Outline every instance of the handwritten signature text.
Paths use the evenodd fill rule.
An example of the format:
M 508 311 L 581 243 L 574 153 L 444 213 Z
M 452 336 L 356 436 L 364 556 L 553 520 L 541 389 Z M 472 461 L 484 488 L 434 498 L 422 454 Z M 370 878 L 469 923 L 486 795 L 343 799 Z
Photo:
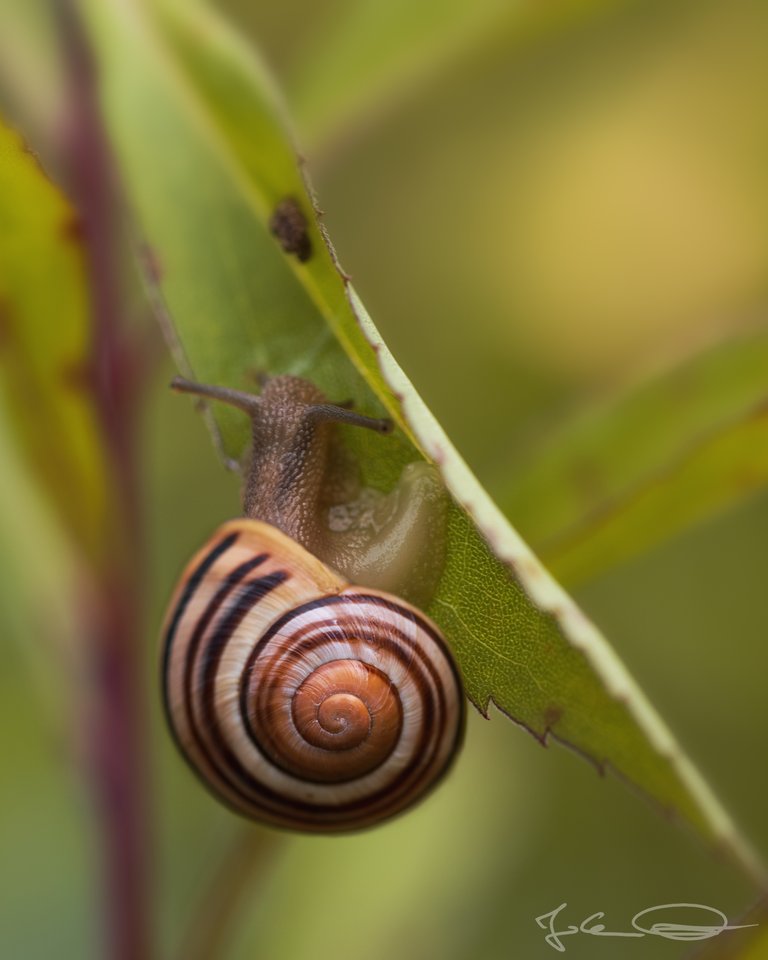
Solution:
M 640 938 L 647 936 L 654 936 L 672 940 L 688 941 L 705 940 L 716 936 L 727 930 L 734 930 L 757 926 L 756 924 L 729 925 L 726 915 L 718 909 L 699 904 L 689 903 L 663 904 L 649 907 L 635 914 L 631 921 L 632 930 L 620 931 L 607 930 L 603 922 L 604 912 L 597 912 L 587 917 L 578 926 L 570 925 L 558 930 L 557 917 L 566 907 L 568 903 L 562 903 L 555 909 L 536 918 L 536 923 L 543 929 L 548 931 L 545 937 L 546 942 L 559 952 L 566 952 L 561 938 L 579 933 L 602 937 Z M 688 911 L 702 911 L 707 921 L 699 924 L 672 922 L 662 918 L 664 911 L 683 910 Z

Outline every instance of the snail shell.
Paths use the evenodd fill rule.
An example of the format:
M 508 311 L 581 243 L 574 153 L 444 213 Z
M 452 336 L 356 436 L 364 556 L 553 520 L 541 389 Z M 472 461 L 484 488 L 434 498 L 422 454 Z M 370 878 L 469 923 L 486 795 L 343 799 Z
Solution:
M 353 586 L 279 529 L 257 519 L 240 519 L 224 524 L 189 564 L 177 588 L 166 619 L 163 682 L 167 717 L 183 754 L 210 789 L 238 813 L 282 827 L 321 832 L 357 830 L 396 815 L 424 796 L 448 770 L 462 740 L 465 720 L 464 699 L 457 667 L 437 627 L 422 613 L 404 601 L 378 590 Z

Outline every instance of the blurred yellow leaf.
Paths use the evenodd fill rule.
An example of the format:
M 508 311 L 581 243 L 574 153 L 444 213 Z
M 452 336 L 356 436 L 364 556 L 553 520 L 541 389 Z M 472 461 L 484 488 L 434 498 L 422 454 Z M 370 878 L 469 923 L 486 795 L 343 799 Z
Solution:
M 99 430 L 92 404 L 89 361 L 90 346 L 88 297 L 79 222 L 76 212 L 15 133 L 0 124 L 0 385 L 9 411 L 8 420 L 40 484 L 44 487 L 66 529 L 91 557 L 101 554 L 106 506 L 106 475 Z

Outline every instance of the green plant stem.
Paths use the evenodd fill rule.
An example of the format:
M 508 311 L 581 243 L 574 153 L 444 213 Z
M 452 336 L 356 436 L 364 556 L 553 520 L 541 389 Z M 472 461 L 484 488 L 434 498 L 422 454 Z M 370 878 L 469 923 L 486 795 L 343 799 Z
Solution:
M 284 845 L 285 837 L 273 831 L 250 825 L 238 827 L 216 870 L 211 877 L 201 896 L 199 908 L 191 914 L 191 921 L 185 931 L 177 960 L 219 960 L 226 955 L 226 948 L 247 893 L 253 894 L 263 887 L 280 850 Z

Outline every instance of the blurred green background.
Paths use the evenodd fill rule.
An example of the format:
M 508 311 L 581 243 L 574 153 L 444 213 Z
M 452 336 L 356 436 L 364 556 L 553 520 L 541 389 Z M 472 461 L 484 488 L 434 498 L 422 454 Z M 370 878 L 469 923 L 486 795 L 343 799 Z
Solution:
M 409 55 L 382 82 L 382 96 L 358 105 L 352 89 L 334 90 L 334 54 L 359 30 L 385 44 L 398 7 L 371 0 L 256 4 L 227 0 L 220 5 L 261 48 L 285 89 L 334 245 L 394 354 L 491 493 L 503 496 L 516 465 L 575 410 L 594 404 L 713 343 L 763 322 L 768 292 L 768 6 L 758 0 L 559 4 L 544 17 L 534 3 L 482 4 L 442 50 L 431 48 L 427 3 Z M 452 778 L 416 812 L 388 826 L 352 838 L 284 838 L 246 884 L 221 957 L 308 960 L 541 957 L 552 954 L 533 918 L 568 901 L 567 923 L 601 910 L 618 930 L 646 905 L 686 901 L 711 904 L 736 917 L 755 896 L 746 880 L 625 787 L 554 743 L 548 750 L 496 713 L 489 722 L 472 715 L 466 748 Z M 100 882 L 92 810 L 70 717 L 87 705 L 89 679 L 63 611 L 35 599 L 38 578 L 50 599 L 67 579 L 66 556 L 5 429 L 0 442 L 0 563 L 0 749 L 7 763 L 0 799 L 0 953 L 10 958 L 87 958 L 101 956 Z M 768 852 L 765 678 L 768 674 L 768 593 L 765 589 L 768 498 L 762 493 L 574 590 L 576 598 L 599 625 L 749 836 Z M 163 956 L 181 957 L 185 932 L 211 896 L 211 874 L 247 829 L 200 790 L 170 745 L 155 695 L 158 624 L 178 570 L 215 524 L 238 510 L 237 482 L 220 468 L 199 415 L 165 387 L 174 369 L 164 360 L 145 408 L 142 433 L 149 556 L 145 654 L 155 806 L 154 903 Z M 55 170 L 56 158 L 45 154 L 56 111 L 55 65 L 30 5 L 26 13 L 3 14 L 3 51 L 12 33 L 18 61 L 0 67 L 4 111 Z M 614 941 L 572 937 L 566 947 L 571 958 L 684 958 L 690 948 L 662 940 Z M 323 98 L 347 107 L 323 124 Z M 321 74 L 329 90 L 307 84 Z M 509 517 L 525 535 L 525 516 Z M 54 644 L 48 622 L 61 626 Z

